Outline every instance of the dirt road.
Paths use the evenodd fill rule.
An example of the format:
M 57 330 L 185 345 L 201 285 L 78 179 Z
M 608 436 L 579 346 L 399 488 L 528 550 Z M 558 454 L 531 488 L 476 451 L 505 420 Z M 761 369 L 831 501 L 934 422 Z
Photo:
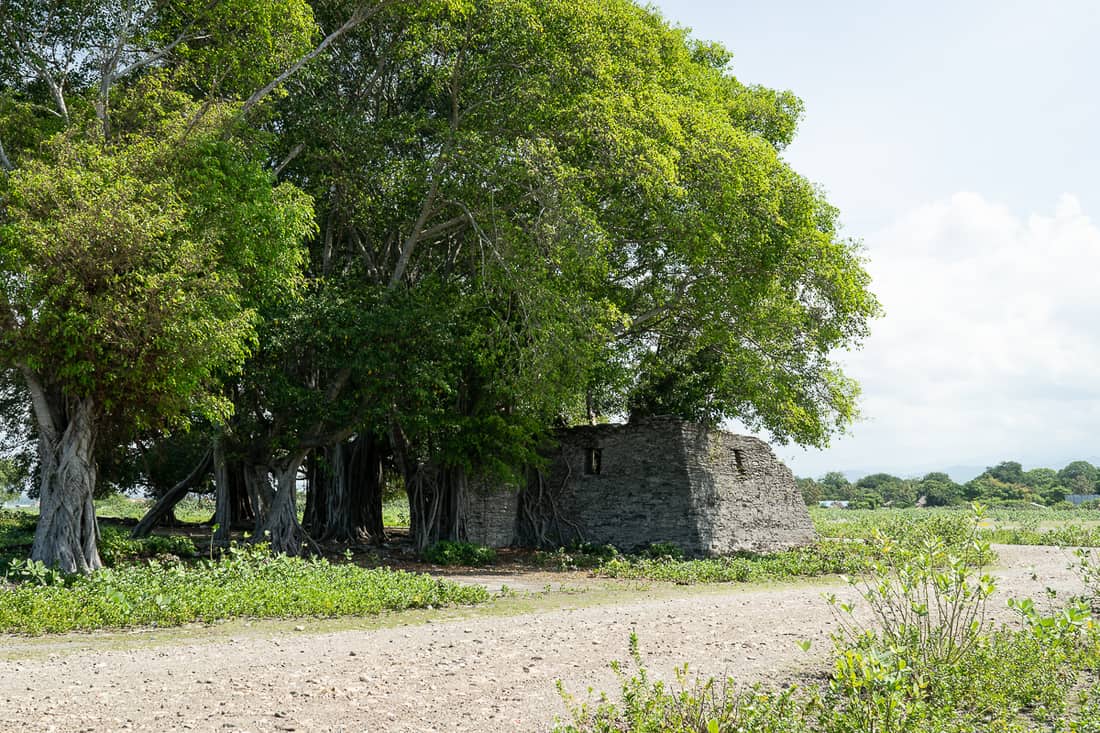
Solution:
M 569 587 L 495 601 L 491 607 L 393 615 L 384 619 L 236 624 L 120 634 L 99 634 L 33 639 L 0 637 L 0 731 L 443 731 L 546 731 L 566 710 L 554 686 L 557 679 L 583 699 L 589 686 L 613 692 L 616 684 L 607 662 L 626 657 L 629 634 L 636 631 L 649 667 L 668 679 L 676 666 L 689 661 L 693 672 L 732 675 L 743 681 L 789 681 L 821 670 L 832 622 L 822 592 L 844 590 L 836 581 L 767 587 L 726 586 L 683 588 L 614 583 L 552 576 Z M 1076 578 L 1066 569 L 1071 553 L 1058 548 L 999 547 L 997 615 L 1008 618 L 1007 597 L 1040 596 L 1048 585 L 1065 594 L 1077 591 Z M 491 586 L 542 587 L 551 576 L 463 577 Z M 795 645 L 802 638 L 815 642 L 808 654 Z

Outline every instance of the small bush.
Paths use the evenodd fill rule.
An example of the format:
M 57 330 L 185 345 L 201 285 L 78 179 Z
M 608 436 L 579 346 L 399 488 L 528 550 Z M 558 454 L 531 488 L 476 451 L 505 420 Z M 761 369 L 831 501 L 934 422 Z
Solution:
M 679 546 L 674 543 L 668 542 L 660 542 L 651 544 L 643 550 L 640 554 L 644 557 L 652 559 L 669 559 L 678 561 L 684 559 L 684 552 Z
M 496 560 L 497 554 L 493 549 L 472 543 L 466 542 L 456 542 L 443 540 L 425 550 L 423 556 L 426 561 L 433 564 L 451 566 L 456 565 L 478 567 L 493 564 Z
M 569 548 L 561 547 L 554 551 L 539 551 L 535 553 L 534 558 L 535 563 L 541 566 L 548 567 L 563 571 L 597 568 L 607 561 L 620 557 L 618 549 L 611 544 L 597 545 L 590 543 L 572 544 Z
M 636 671 L 626 676 L 618 663 L 611 664 L 620 681 L 621 697 L 615 701 L 602 693 L 597 702 L 576 702 L 559 680 L 558 688 L 569 709 L 571 721 L 556 728 L 563 733 L 778 733 L 851 733 L 858 731 L 902 733 L 1022 733 L 1039 730 L 1055 733 L 1100 733 L 1100 685 L 1095 684 L 1100 661 L 1100 637 L 1084 600 L 1056 609 L 1044 614 L 1029 600 L 1012 602 L 1022 621 L 1022 628 L 991 628 L 984 609 L 993 588 L 992 580 L 982 573 L 981 560 L 989 555 L 980 538 L 981 512 L 972 520 L 969 534 L 953 553 L 941 539 L 927 539 L 923 547 L 913 550 L 879 535 L 875 559 L 864 577 L 851 581 L 870 613 L 867 619 L 859 618 L 854 605 L 831 599 L 842 628 L 834 637 L 832 671 L 827 682 L 798 689 L 774 690 L 758 687 L 743 692 L 730 680 L 708 679 L 688 683 L 685 666 L 678 671 L 676 689 L 649 678 L 632 635 L 630 648 Z M 1090 553 L 1081 552 L 1078 568 L 1094 594 L 1100 585 L 1100 563 Z M 1075 702 L 1073 692 L 1084 676 L 1090 686 Z M 664 567 L 689 565 L 665 561 Z
M 760 686 L 740 691 L 732 679 L 710 679 L 689 684 L 687 666 L 677 669 L 675 687 L 651 679 L 639 652 L 637 636 L 631 633 L 630 652 L 633 674 L 628 674 L 621 663 L 614 662 L 610 665 L 620 682 L 621 702 L 616 703 L 603 696 L 598 703 L 578 702 L 559 679 L 558 691 L 570 712 L 571 721 L 558 723 L 554 733 L 616 733 L 620 731 L 639 733 L 713 733 L 743 731 L 758 733 L 793 733 L 810 730 L 805 726 L 806 704 L 798 697 L 797 690 L 769 691 Z

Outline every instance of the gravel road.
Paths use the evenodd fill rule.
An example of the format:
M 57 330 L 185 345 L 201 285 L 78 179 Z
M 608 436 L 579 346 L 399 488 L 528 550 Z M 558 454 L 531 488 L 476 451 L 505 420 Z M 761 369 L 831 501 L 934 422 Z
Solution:
M 690 661 L 692 672 L 732 675 L 740 680 L 785 682 L 815 675 L 822 670 L 832 623 L 822 593 L 844 591 L 835 581 L 764 587 L 728 585 L 704 587 L 643 586 L 547 574 L 463 576 L 461 580 L 524 589 L 567 581 L 566 587 L 497 600 L 488 608 L 409 613 L 371 620 L 260 622 L 129 633 L 72 635 L 37 639 L 0 636 L 0 731 L 366 731 L 546 731 L 566 710 L 554 686 L 557 679 L 583 700 L 589 687 L 613 692 L 616 680 L 607 667 L 609 660 L 626 658 L 629 633 L 637 632 L 647 664 L 656 675 L 671 679 L 675 667 Z M 1076 578 L 1066 569 L 1072 555 L 1059 548 L 999 546 L 998 590 L 993 613 L 1009 619 L 1005 603 L 1008 597 L 1039 597 L 1048 585 L 1065 594 L 1078 591 Z M 815 642 L 807 654 L 795 644 L 804 638 Z

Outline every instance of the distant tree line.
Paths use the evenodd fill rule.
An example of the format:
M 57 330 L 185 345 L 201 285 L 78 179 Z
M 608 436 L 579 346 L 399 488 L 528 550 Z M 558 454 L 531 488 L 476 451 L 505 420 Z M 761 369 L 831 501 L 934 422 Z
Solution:
M 797 482 L 808 506 L 827 500 L 848 501 L 851 508 L 910 507 L 920 502 L 926 506 L 949 506 L 975 501 L 994 504 L 1036 504 L 1052 506 L 1065 502 L 1068 495 L 1100 494 L 1100 468 L 1080 459 L 1070 463 L 1060 470 L 1037 468 L 1025 471 L 1019 462 L 1007 461 L 988 468 L 980 475 L 965 483 L 956 483 L 944 472 L 931 472 L 920 478 L 902 478 L 885 473 L 874 473 L 851 483 L 841 472 L 830 472 L 819 478 L 798 478 Z

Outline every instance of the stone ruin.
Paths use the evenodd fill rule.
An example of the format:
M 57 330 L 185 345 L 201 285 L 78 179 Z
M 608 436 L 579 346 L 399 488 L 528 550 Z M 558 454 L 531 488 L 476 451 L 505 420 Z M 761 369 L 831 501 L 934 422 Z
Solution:
M 565 546 L 579 542 L 613 545 L 627 552 L 660 542 L 674 543 L 690 556 L 719 556 L 742 550 L 770 552 L 813 543 L 816 534 L 792 473 L 762 440 L 711 429 L 675 418 L 659 417 L 626 424 L 577 427 L 560 431 L 558 444 L 541 470 L 529 470 L 525 486 L 472 489 L 467 503 L 467 539 L 488 546 Z

